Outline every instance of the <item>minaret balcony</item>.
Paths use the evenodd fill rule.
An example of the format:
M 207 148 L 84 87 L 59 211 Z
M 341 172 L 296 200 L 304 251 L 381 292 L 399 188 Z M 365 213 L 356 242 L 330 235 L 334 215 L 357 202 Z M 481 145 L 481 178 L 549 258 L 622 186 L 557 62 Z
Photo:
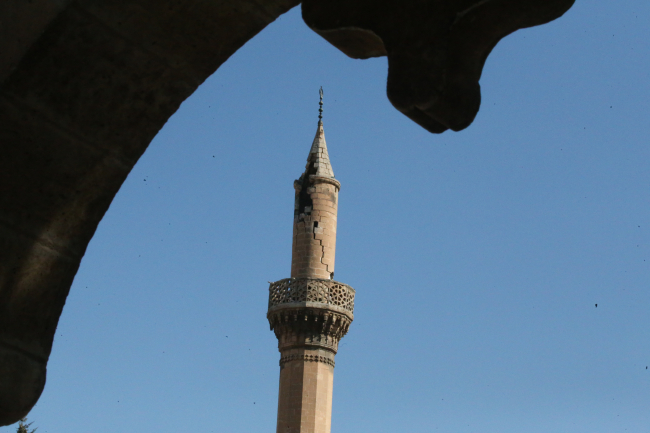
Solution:
M 304 308 L 316 308 L 329 310 L 344 314 L 353 320 L 355 290 L 348 285 L 329 279 L 303 278 L 286 278 L 269 284 L 269 313 L 281 309 Z
M 337 352 L 340 339 L 348 332 L 353 317 L 355 290 L 349 286 L 329 279 L 301 278 L 288 278 L 270 284 L 269 291 L 269 307 L 267 315 L 271 329 L 276 333 L 279 348 L 284 354 L 286 350 L 301 348 L 324 349 L 334 354 Z

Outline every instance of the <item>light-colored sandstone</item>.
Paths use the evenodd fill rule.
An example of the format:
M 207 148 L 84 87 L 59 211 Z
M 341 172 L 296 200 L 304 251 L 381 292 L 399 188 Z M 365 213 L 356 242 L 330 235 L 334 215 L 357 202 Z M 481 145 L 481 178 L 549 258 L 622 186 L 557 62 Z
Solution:
M 334 177 L 327 150 L 322 122 L 319 121 L 317 131 L 308 158 L 306 169 L 302 176 L 294 182 L 295 196 L 291 278 L 271 283 L 270 292 L 268 319 L 278 339 L 279 350 L 281 354 L 277 425 L 277 433 L 330 433 L 331 423 L 334 359 L 340 339 L 346 334 L 353 317 L 354 290 L 333 280 L 334 272 L 339 183 Z

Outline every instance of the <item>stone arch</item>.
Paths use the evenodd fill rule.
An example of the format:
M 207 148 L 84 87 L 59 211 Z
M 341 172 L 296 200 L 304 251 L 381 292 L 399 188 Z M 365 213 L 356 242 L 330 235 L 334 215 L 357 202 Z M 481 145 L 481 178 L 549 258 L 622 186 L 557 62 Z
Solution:
M 0 3 L 0 310 L 0 426 L 16 422 L 32 408 L 44 388 L 47 363 L 56 327 L 73 279 L 88 244 L 117 191 L 154 136 L 185 99 L 234 52 L 276 18 L 298 4 L 298 0 L 138 0 L 112 1 L 88 0 L 11 0 Z M 433 133 L 464 128 L 471 123 L 480 105 L 479 77 L 488 53 L 501 38 L 520 28 L 541 24 L 561 16 L 574 0 L 353 0 L 320 1 L 308 0 L 303 3 L 303 18 L 310 27 L 351 57 L 364 58 L 385 55 L 389 57 L 388 96 L 396 108 Z

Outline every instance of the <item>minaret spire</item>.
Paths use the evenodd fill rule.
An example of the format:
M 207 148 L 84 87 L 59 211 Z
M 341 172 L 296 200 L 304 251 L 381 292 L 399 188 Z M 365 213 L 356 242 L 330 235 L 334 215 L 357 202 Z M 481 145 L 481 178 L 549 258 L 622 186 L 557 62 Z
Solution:
M 301 180 L 303 179 L 305 175 L 313 175 L 330 178 L 335 178 L 329 157 L 324 132 L 322 119 L 323 105 L 323 90 L 321 86 L 319 92 L 320 96 L 319 109 L 319 119 L 316 134 L 314 139 L 308 156 L 306 169 Z

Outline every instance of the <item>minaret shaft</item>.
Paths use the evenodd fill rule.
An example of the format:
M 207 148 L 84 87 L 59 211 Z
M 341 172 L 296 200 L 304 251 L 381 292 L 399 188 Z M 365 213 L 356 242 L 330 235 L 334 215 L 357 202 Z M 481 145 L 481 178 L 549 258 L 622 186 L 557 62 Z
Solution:
M 334 177 L 326 146 L 322 122 L 319 120 L 317 131 L 309 155 L 305 172 L 294 184 L 295 192 L 291 277 L 271 284 L 269 290 L 269 309 L 267 315 L 271 328 L 278 339 L 278 346 L 281 356 L 277 427 L 277 433 L 330 433 L 331 421 L 334 361 L 340 339 L 346 334 L 353 319 L 354 298 L 355 292 L 351 287 L 333 280 L 335 255 L 339 183 Z
M 333 360 L 334 355 L 327 350 L 319 349 L 295 348 L 282 353 L 278 406 L 277 433 L 330 433 L 331 423 L 332 397 L 334 372 Z M 327 362 L 310 360 L 319 357 L 332 361 L 331 364 Z

